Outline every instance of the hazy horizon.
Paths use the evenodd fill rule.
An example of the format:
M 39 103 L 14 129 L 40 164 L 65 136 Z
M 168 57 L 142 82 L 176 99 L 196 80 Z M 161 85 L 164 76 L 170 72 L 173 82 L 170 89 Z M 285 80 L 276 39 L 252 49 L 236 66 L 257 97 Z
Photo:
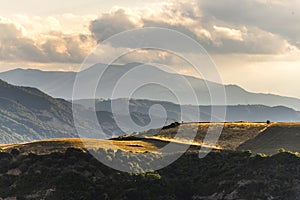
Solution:
M 30 68 L 51 71 L 57 70 L 62 71 L 77 71 L 84 59 L 98 43 L 117 33 L 135 28 L 150 27 L 160 27 L 173 29 L 183 33 L 198 41 L 208 52 L 214 61 L 224 83 L 229 84 L 236 84 L 251 92 L 271 93 L 280 95 L 300 98 L 300 80 L 297 76 L 300 72 L 300 28 L 295 24 L 300 24 L 300 1 L 256 0 L 252 1 L 248 0 L 240 1 L 236 0 L 224 1 L 204 1 L 200 0 L 186 1 L 132 1 L 75 0 L 71 3 L 55 1 L 45 1 L 41 3 L 35 0 L 21 2 L 12 0 L 1 7 L 0 24 L 0 59 L 0 72 L 18 68 Z M 144 62 L 169 62 L 171 66 L 175 66 L 178 72 L 189 75 L 194 75 L 184 65 L 169 55 L 162 55 L 156 56 L 150 53 L 137 52 L 123 62 L 133 62 L 142 57 Z M 103 52 L 111 54 L 117 53 L 120 47 L 103 46 Z M 193 52 L 183 52 L 187 54 L 193 54 Z

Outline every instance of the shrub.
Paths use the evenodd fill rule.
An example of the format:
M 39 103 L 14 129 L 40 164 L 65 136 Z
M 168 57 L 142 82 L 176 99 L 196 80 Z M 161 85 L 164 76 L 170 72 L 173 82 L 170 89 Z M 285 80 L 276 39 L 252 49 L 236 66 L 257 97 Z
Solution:
M 20 155 L 20 151 L 17 149 L 12 149 L 10 153 L 12 154 L 10 155 L 13 155 L 15 157 L 19 155 Z
M 257 153 L 258 158 L 259 157 L 263 157 L 262 158 L 268 157 L 266 154 L 262 153 Z
M 279 153 L 283 153 L 287 151 L 283 148 L 280 148 L 279 151 Z

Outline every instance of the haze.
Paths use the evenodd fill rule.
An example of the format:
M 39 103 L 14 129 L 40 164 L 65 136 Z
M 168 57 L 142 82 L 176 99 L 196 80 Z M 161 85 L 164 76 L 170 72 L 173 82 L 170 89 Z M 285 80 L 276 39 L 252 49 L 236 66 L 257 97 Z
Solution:
M 289 1 L 267 0 L 250 0 L 204 1 L 198 0 L 186 1 L 132 1 L 76 0 L 71 2 L 30 0 L 24 1 L 13 0 L 1 4 L 0 12 L 0 72 L 16 68 L 35 68 L 45 70 L 61 70 L 66 71 L 77 70 L 84 59 L 97 44 L 112 35 L 129 29 L 154 26 L 174 29 L 186 34 L 201 43 L 215 61 L 224 83 L 230 83 L 237 84 L 250 91 L 257 92 L 272 93 L 289 96 L 300 97 L 300 81 L 298 77 L 300 70 L 300 2 L 296 0 Z M 167 60 L 172 64 L 177 60 L 166 56 L 158 56 L 140 54 L 138 51 L 125 62 L 135 61 L 137 57 L 145 56 L 147 62 L 155 61 L 159 63 L 160 59 Z M 117 52 L 119 47 L 104 46 L 102 51 L 112 54 Z M 185 70 L 185 66 L 176 62 L 178 70 L 182 73 L 193 75 L 191 71 Z

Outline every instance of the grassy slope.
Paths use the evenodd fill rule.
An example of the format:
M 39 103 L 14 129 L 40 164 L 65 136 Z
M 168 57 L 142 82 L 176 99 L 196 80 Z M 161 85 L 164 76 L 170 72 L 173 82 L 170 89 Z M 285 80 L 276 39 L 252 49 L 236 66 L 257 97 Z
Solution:
M 0 146 L 0 149 L 11 153 L 0 153 L 0 197 L 23 197 L 20 199 L 103 199 L 107 197 L 118 200 L 133 199 L 289 199 L 299 199 L 300 192 L 299 187 L 300 158 L 298 153 L 294 154 L 286 152 L 271 156 L 257 155 L 252 157 L 248 151 L 213 151 L 203 159 L 199 159 L 197 152 L 193 151 L 188 152 L 175 162 L 167 167 L 157 171 L 137 175 L 130 173 L 123 173 L 109 168 L 84 151 L 72 148 L 87 149 L 92 149 L 100 154 L 104 154 L 110 162 L 119 162 L 125 166 L 136 168 L 140 171 L 139 164 L 135 160 L 144 161 L 145 166 L 150 165 L 154 158 L 159 158 L 159 154 L 146 154 L 140 152 L 154 151 L 162 147 L 172 140 L 177 127 L 168 126 L 154 136 L 149 136 L 152 131 L 141 134 L 142 138 L 131 136 L 124 137 L 113 140 L 74 139 L 56 139 L 29 143 L 5 145 Z M 235 123 L 226 123 L 218 145 L 225 149 L 232 149 L 238 147 L 239 150 L 247 149 L 251 147 L 254 152 L 264 151 L 277 152 L 277 148 L 286 145 L 299 151 L 299 137 L 300 123 L 273 123 L 269 125 L 262 123 L 251 123 L 237 122 Z M 210 124 L 204 123 L 181 124 L 186 133 L 193 129 L 198 129 L 199 133 L 194 144 L 201 145 L 201 139 Z M 20 151 L 21 155 L 16 154 L 15 147 Z M 128 151 L 134 152 L 133 157 L 129 156 Z M 261 140 L 268 144 L 261 145 Z M 118 159 L 116 155 L 122 155 Z
M 182 124 L 180 125 L 183 132 L 188 134 L 192 129 L 198 129 L 198 133 L 196 139 L 193 141 L 187 141 L 184 134 L 181 139 L 173 139 L 179 126 L 171 127 L 173 126 L 167 127 L 157 132 L 159 130 L 151 130 L 147 132 L 136 135 L 131 135 L 118 138 L 114 140 L 73 139 L 55 139 L 44 141 L 40 141 L 29 143 L 10 145 L 2 145 L 2 149 L 9 149 L 13 147 L 17 147 L 23 152 L 48 153 L 50 152 L 63 150 L 69 147 L 92 149 L 102 148 L 106 149 L 122 149 L 127 151 L 140 152 L 150 151 L 151 152 L 155 151 L 169 143 L 171 141 L 178 143 L 191 144 L 196 148 L 202 145 L 202 141 L 209 126 L 209 123 L 191 123 L 189 124 Z M 270 124 L 262 123 L 255 123 L 236 122 L 232 123 L 225 123 L 223 131 L 217 145 L 212 147 L 215 149 L 237 150 L 251 150 L 255 153 L 259 153 L 276 154 L 281 147 L 291 151 L 300 151 L 299 143 L 300 139 L 299 133 L 300 129 L 300 123 L 274 123 Z M 212 124 L 216 126 L 221 124 Z
M 91 149 L 97 149 L 101 148 L 106 150 L 111 149 L 115 150 L 119 149 L 123 149 L 127 151 L 141 152 L 150 151 L 156 151 L 159 147 L 163 146 L 167 143 L 162 141 L 162 142 L 158 141 L 154 142 L 138 140 L 128 141 L 101 140 L 91 139 L 69 138 L 63 139 L 55 139 L 39 141 L 28 143 L 16 144 L 4 145 L 0 145 L 3 150 L 9 150 L 13 148 L 18 148 L 22 153 L 26 153 L 31 152 L 38 154 L 46 154 L 57 151 L 62 152 L 68 148 Z
M 256 137 L 240 145 L 238 149 L 247 149 L 251 150 L 255 153 L 259 153 L 262 152 L 268 154 L 276 154 L 280 148 L 283 148 L 290 151 L 295 151 L 299 152 L 300 150 L 300 124 L 298 123 L 273 123 L 272 125 Z

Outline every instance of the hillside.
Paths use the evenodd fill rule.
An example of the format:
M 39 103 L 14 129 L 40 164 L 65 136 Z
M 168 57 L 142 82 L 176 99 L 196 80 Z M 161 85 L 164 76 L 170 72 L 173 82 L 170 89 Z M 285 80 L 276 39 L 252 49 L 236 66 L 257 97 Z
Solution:
M 15 143 L 54 138 L 70 138 L 79 137 L 73 123 L 72 103 L 64 100 L 53 98 L 34 88 L 26 87 L 14 86 L 0 80 L 0 143 Z M 109 101 L 99 101 L 96 103 L 97 115 L 96 115 L 104 135 L 96 135 L 99 131 L 93 121 L 89 118 L 91 111 L 83 106 L 76 106 L 83 115 L 79 120 L 81 128 L 92 134 L 91 138 L 106 139 L 129 134 L 135 132 L 143 132 L 152 129 L 162 127 L 155 124 L 147 125 L 151 122 L 164 122 L 162 126 L 170 124 L 176 121 L 181 121 L 180 112 L 180 106 L 172 103 L 146 100 L 135 100 L 130 100 L 130 116 L 123 115 L 118 108 L 113 115 Z M 299 113 L 291 109 L 283 107 L 271 107 L 256 105 L 240 106 L 229 106 L 226 120 L 238 121 L 242 120 L 247 121 L 267 121 L 265 120 L 277 121 L 284 119 L 283 121 L 298 121 Z M 228 144 L 231 149 L 235 149 L 238 144 L 238 140 L 242 141 L 253 138 L 257 135 L 259 131 L 265 127 L 265 123 L 252 123 L 247 124 L 239 123 L 233 124 L 231 128 L 230 123 L 226 123 L 225 128 L 223 132 L 234 133 L 239 130 L 241 135 L 237 135 L 234 144 Z M 151 121 L 148 113 L 151 106 L 156 104 L 160 104 L 167 110 L 167 118 L 166 122 L 159 114 L 154 115 Z M 186 109 L 190 111 L 187 115 L 183 116 L 186 128 L 188 133 L 189 129 L 197 127 L 196 122 L 194 125 L 186 122 L 193 122 L 196 118 L 194 114 L 195 107 L 186 105 Z M 206 106 L 200 106 L 201 116 L 201 121 L 206 121 L 210 120 L 210 107 Z M 203 130 L 209 125 L 203 122 L 199 127 L 199 131 Z M 116 116 L 121 121 L 122 131 L 115 120 Z M 126 122 L 132 120 L 139 126 L 135 127 Z M 115 101 L 123 103 L 124 99 L 115 100 Z M 196 137 L 203 138 L 203 132 Z M 84 101 L 79 101 L 75 103 L 84 103 Z M 227 146 L 224 143 L 220 146 Z M 228 134 L 225 134 L 228 138 Z
M 94 152 L 105 156 L 111 162 L 119 162 L 123 165 L 138 170 L 140 174 L 119 172 L 101 163 L 88 153 L 79 149 L 69 148 L 62 152 L 55 152 L 43 155 L 30 154 L 26 155 L 19 154 L 18 149 L 13 149 L 8 153 L 0 152 L 0 198 L 7 199 L 83 199 L 91 200 L 100 199 L 124 200 L 129 199 L 152 199 L 156 200 L 165 199 L 193 199 L 197 200 L 222 199 L 283 199 L 292 200 L 299 199 L 300 192 L 299 188 L 300 176 L 300 161 L 299 154 L 287 153 L 281 153 L 270 157 L 259 155 L 253 157 L 247 152 L 220 151 L 212 152 L 203 159 L 199 159 L 198 154 L 194 152 L 188 152 L 166 168 L 146 173 L 142 171 L 137 162 L 146 158 L 145 167 L 161 157 L 156 154 L 129 153 L 125 151 L 108 150 L 100 148 Z M 49 146 L 48 142 L 40 145 Z
M 69 103 L 60 99 L 54 99 L 38 90 L 33 88 L 12 86 L 0 80 L 0 139 L 1 143 L 21 142 L 44 139 L 52 137 L 76 137 L 76 133 L 72 125 L 72 111 Z
M 280 148 L 291 151 L 300 151 L 300 124 L 298 123 L 274 123 L 264 131 L 262 132 L 256 137 L 244 143 L 237 148 L 240 149 L 248 149 L 254 152 L 255 153 L 276 154 Z
M 144 132 L 136 133 L 107 140 L 83 139 L 78 138 L 52 139 L 44 141 L 38 141 L 30 143 L 18 144 L 0 145 L 3 150 L 9 150 L 13 148 L 17 148 L 23 153 L 33 152 L 39 154 L 45 154 L 58 151 L 63 151 L 68 148 L 92 149 L 94 150 L 99 148 L 130 151 L 135 152 L 155 152 L 166 145 L 170 142 L 173 142 L 179 145 L 183 144 L 184 145 L 188 144 L 191 145 L 190 150 L 199 150 L 199 149 L 203 143 L 203 139 L 207 134 L 207 130 L 209 126 L 214 127 L 223 125 L 222 124 L 196 123 L 190 123 L 178 124 L 174 123 L 161 129 L 154 129 Z M 300 123 L 273 123 L 269 124 L 263 123 L 229 122 L 224 124 L 224 127 L 221 135 L 216 145 L 210 147 L 217 150 L 229 150 L 233 151 L 238 150 L 251 150 L 254 156 L 257 153 L 264 153 L 270 155 L 277 154 L 282 147 L 287 151 L 300 152 L 300 136 L 299 138 Z M 189 135 L 193 131 L 197 131 L 197 134 L 194 140 L 190 140 Z M 179 138 L 179 135 L 175 136 L 179 129 L 179 126 L 182 132 Z
M 10 143 L 29 142 L 35 140 L 41 140 L 53 138 L 70 138 L 79 137 L 75 128 L 73 118 L 72 105 L 73 104 L 62 99 L 56 99 L 51 97 L 37 89 L 29 87 L 14 86 L 0 80 L 0 143 Z M 85 117 L 91 115 L 91 111 L 79 105 L 76 105 L 76 111 L 81 113 L 78 119 L 80 128 L 92 134 L 97 138 L 105 139 L 130 133 L 136 131 L 135 129 L 125 124 L 127 130 L 121 130 L 114 120 L 115 116 L 110 112 L 101 111 L 97 112 L 97 118 L 100 125 L 103 130 L 105 137 L 93 134 L 99 132 L 95 123 L 89 117 Z M 125 121 L 131 117 L 141 126 L 147 125 L 149 117 L 140 113 L 132 112 L 130 116 L 119 116 L 122 120 L 120 121 Z M 175 122 L 171 119 L 168 119 L 166 123 Z M 156 120 L 162 120 L 159 116 Z M 150 127 L 154 129 L 159 127 Z
M 142 114 L 146 116 L 149 115 L 150 107 L 154 115 L 160 116 L 161 110 L 151 108 L 154 105 L 159 104 L 165 109 L 168 119 L 172 119 L 179 122 L 182 121 L 186 122 L 207 121 L 211 121 L 211 106 L 203 106 L 181 105 L 175 104 L 170 102 L 138 99 L 117 99 L 113 100 L 96 100 L 96 110 L 99 111 L 112 112 L 111 105 L 114 105 L 114 113 L 120 113 L 124 112 L 124 107 L 129 101 L 129 108 L 130 112 L 134 113 L 138 113 Z M 263 122 L 269 120 L 275 122 L 300 122 L 300 112 L 294 110 L 287 107 L 280 106 L 272 107 L 261 105 L 234 105 L 232 106 L 227 106 L 226 110 L 226 114 L 225 121 L 229 122 L 240 121 L 259 122 Z M 87 107 L 90 105 L 92 100 L 79 100 L 74 102 Z M 181 117 L 181 110 L 186 110 Z M 200 118 L 198 115 L 197 110 L 201 111 L 200 112 Z
M 240 145 L 249 140 L 254 138 L 262 132 L 267 129 L 269 125 L 265 123 L 253 123 L 237 122 L 233 123 L 229 122 L 224 124 L 220 123 L 189 123 L 177 124 L 175 123 L 165 127 L 162 129 L 154 129 L 136 134 L 128 135 L 113 139 L 116 140 L 124 141 L 145 140 L 151 142 L 152 140 L 156 140 L 161 141 L 170 142 L 170 141 L 201 146 L 204 138 L 207 134 L 208 128 L 224 126 L 221 134 L 217 144 L 213 147 L 217 149 L 236 150 Z M 196 131 L 197 132 L 195 138 L 191 140 L 190 135 Z
M 147 141 L 156 140 L 170 142 L 169 141 L 186 143 L 201 146 L 204 138 L 207 134 L 208 126 L 213 127 L 224 126 L 218 142 L 214 147 L 215 149 L 234 150 L 250 150 L 254 153 L 264 153 L 270 155 L 278 153 L 281 148 L 289 151 L 298 152 L 300 151 L 300 139 L 299 135 L 300 131 L 300 123 L 273 123 L 269 124 L 265 123 L 229 122 L 224 124 L 216 123 L 211 124 L 209 123 L 191 123 L 177 124 L 175 123 L 162 129 L 154 129 L 144 132 L 125 136 L 114 139 L 117 140 L 128 140 L 126 141 L 135 140 L 149 140 Z M 194 132 L 197 131 L 197 134 L 194 140 L 191 140 L 189 134 Z
M 291 151 L 300 151 L 298 130 L 300 130 L 300 123 L 259 123 L 233 122 L 224 124 L 224 128 L 218 143 L 206 157 L 199 159 L 198 153 L 201 143 L 209 125 L 218 127 L 222 124 L 196 123 L 174 123 L 159 130 L 154 129 L 146 132 L 121 137 L 110 140 L 80 139 L 76 138 L 55 139 L 18 144 L 0 145 L 0 198 L 45 199 L 113 199 L 119 200 L 132 199 L 181 199 L 209 200 L 216 199 L 283 199 L 292 200 L 299 199 L 300 165 L 299 153 L 285 152 L 278 153 L 279 148 L 284 148 Z M 153 162 L 162 159 L 161 154 L 156 151 L 166 145 L 171 141 L 178 145 L 191 144 L 190 149 L 175 162 L 160 170 L 147 172 Z M 106 165 L 116 164 L 135 173 L 129 173 L 119 172 Z M 196 140 L 188 142 L 185 137 L 194 129 L 198 130 Z M 187 134 L 181 138 L 173 138 L 179 127 Z M 92 155 L 107 159 L 105 164 L 99 162 Z M 176 151 L 168 154 L 168 156 L 177 155 Z M 275 154 L 271 156 L 260 153 Z M 118 193 L 114 192 L 118 187 Z
M 61 99 L 55 99 L 34 88 L 14 86 L 0 80 L 0 143 L 11 143 L 26 142 L 35 140 L 39 140 L 51 138 L 57 138 L 78 137 L 73 121 L 72 107 L 71 103 Z M 95 131 L 93 124 L 86 119 L 81 119 L 80 125 L 81 127 L 91 131 Z M 89 112 L 81 106 L 76 106 L 82 113 Z
M 76 72 L 49 72 L 27 69 L 29 70 L 18 69 L 8 71 L 6 72 L 0 73 L 0 78 L 12 84 L 35 87 L 52 96 L 58 98 L 63 98 L 69 100 L 72 98 L 72 94 L 74 82 L 76 76 Z M 206 83 L 203 79 L 201 79 L 189 76 L 182 76 L 177 74 L 173 74 L 159 69 L 153 66 L 145 65 L 142 69 L 138 70 L 131 74 L 126 79 L 128 83 L 132 80 L 145 79 L 145 75 L 152 78 L 151 82 L 159 82 L 159 80 L 163 80 L 169 83 L 179 85 L 174 92 L 177 96 L 183 97 L 183 101 L 182 104 L 189 104 L 194 103 L 185 95 L 191 85 L 197 96 L 200 105 L 210 105 L 210 97 Z M 292 108 L 296 110 L 300 110 L 300 100 L 296 98 L 285 97 L 271 94 L 251 93 L 236 85 L 225 85 L 227 100 L 228 105 L 235 105 L 240 104 L 244 105 L 253 104 L 260 104 L 270 106 L 284 106 Z M 96 94 L 96 98 L 102 98 L 106 99 L 112 97 L 113 88 L 122 75 L 134 68 L 139 63 L 130 63 L 122 66 L 116 65 L 111 65 L 104 73 L 97 89 Z M 174 102 L 174 98 L 170 96 L 169 91 L 164 88 L 156 86 L 146 86 L 142 91 L 135 93 L 133 98 L 144 99 L 158 100 Z M 84 88 L 90 88 L 98 79 L 99 73 L 105 69 L 103 64 L 97 64 L 79 73 L 78 76 L 85 81 L 82 86 Z M 76 98 L 79 99 L 83 99 L 94 98 L 84 90 L 79 93 Z M 115 98 L 128 98 L 128 96 L 115 96 Z M 218 87 L 220 86 L 218 84 L 212 83 L 213 86 Z

